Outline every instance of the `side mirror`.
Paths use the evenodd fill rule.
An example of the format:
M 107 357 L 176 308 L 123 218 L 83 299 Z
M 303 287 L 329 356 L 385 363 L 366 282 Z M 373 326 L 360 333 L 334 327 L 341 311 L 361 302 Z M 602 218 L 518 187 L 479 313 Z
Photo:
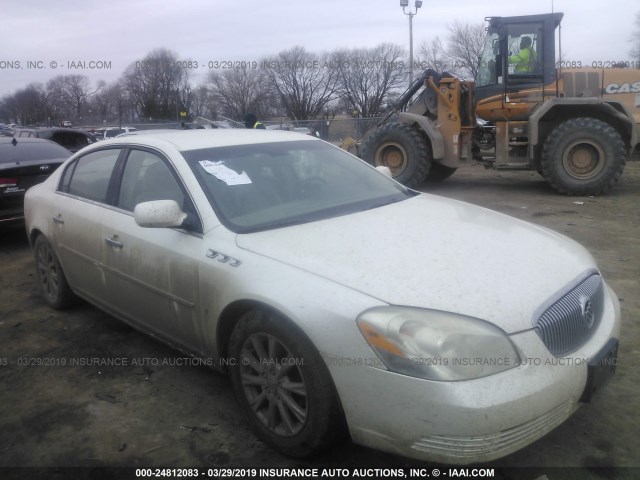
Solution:
M 180 227 L 188 215 L 183 212 L 177 202 L 173 200 L 156 200 L 142 203 L 135 206 L 134 211 L 134 217 L 135 221 L 139 226 L 147 228 L 157 228 Z
M 376 169 L 377 170 L 390 178 L 392 178 L 392 173 L 389 167 L 383 166 L 377 166 Z

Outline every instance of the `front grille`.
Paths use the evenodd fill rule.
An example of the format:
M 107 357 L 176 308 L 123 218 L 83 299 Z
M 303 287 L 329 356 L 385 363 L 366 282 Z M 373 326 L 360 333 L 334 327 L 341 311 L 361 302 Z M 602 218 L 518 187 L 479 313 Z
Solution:
M 604 285 L 601 277 L 598 273 L 593 273 L 558 298 L 552 301 L 550 306 L 546 307 L 534 322 L 534 329 L 551 353 L 555 356 L 562 356 L 575 350 L 584 344 L 596 329 L 602 316 L 604 300 Z

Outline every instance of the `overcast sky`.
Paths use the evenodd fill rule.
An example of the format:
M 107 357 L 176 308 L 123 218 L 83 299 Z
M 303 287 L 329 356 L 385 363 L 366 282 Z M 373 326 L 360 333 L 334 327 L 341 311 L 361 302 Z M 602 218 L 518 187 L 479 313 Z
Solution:
M 128 65 L 142 58 L 156 48 L 164 47 L 176 52 L 180 58 L 190 58 L 199 62 L 199 68 L 192 72 L 196 84 L 205 77 L 210 61 L 256 61 L 297 45 L 318 53 L 342 47 L 372 47 L 382 42 L 398 43 L 408 50 L 409 40 L 408 17 L 403 14 L 398 0 L 181 0 L 177 1 L 141 0 L 46 0 L 10 1 L 4 0 L 0 20 L 0 96 L 12 93 L 32 82 L 45 82 L 57 75 L 84 74 L 93 82 L 117 80 Z M 481 23 L 485 17 L 546 13 L 554 10 L 565 14 L 562 26 L 562 47 L 564 59 L 584 62 L 628 60 L 635 13 L 640 10 L 639 0 L 626 1 L 614 8 L 601 0 L 542 0 L 536 3 L 510 0 L 439 2 L 425 1 L 413 20 L 414 47 L 436 35 L 446 39 L 448 25 L 455 21 Z M 103 68 L 69 69 L 69 62 L 96 61 Z

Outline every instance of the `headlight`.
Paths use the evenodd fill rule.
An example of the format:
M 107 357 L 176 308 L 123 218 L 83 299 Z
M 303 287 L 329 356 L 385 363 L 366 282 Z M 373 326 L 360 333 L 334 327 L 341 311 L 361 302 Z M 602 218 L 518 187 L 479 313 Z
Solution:
M 520 362 L 520 358 L 514 346 L 504 331 L 485 321 L 448 312 L 406 307 L 378 307 L 363 312 L 357 319 L 358 326 L 365 339 L 391 371 L 421 378 L 444 381 L 457 381 L 478 378 L 501 372 L 517 366 Z

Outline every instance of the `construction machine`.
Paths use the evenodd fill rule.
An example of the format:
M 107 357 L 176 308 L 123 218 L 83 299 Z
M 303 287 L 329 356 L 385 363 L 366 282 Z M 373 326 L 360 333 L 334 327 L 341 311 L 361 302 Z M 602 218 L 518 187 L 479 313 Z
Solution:
M 447 72 L 425 71 L 395 103 L 387 114 L 367 136 L 361 148 L 362 158 L 373 165 L 388 167 L 396 180 L 410 187 L 416 187 L 424 182 L 444 180 L 466 161 L 476 160 L 489 168 L 538 171 L 554 189 L 563 194 L 591 196 L 608 192 L 621 176 L 627 158 L 637 146 L 640 133 L 640 62 L 594 62 L 588 65 L 556 58 L 556 31 L 561 23 L 562 13 L 508 17 L 487 17 L 487 34 L 475 81 L 464 81 Z

